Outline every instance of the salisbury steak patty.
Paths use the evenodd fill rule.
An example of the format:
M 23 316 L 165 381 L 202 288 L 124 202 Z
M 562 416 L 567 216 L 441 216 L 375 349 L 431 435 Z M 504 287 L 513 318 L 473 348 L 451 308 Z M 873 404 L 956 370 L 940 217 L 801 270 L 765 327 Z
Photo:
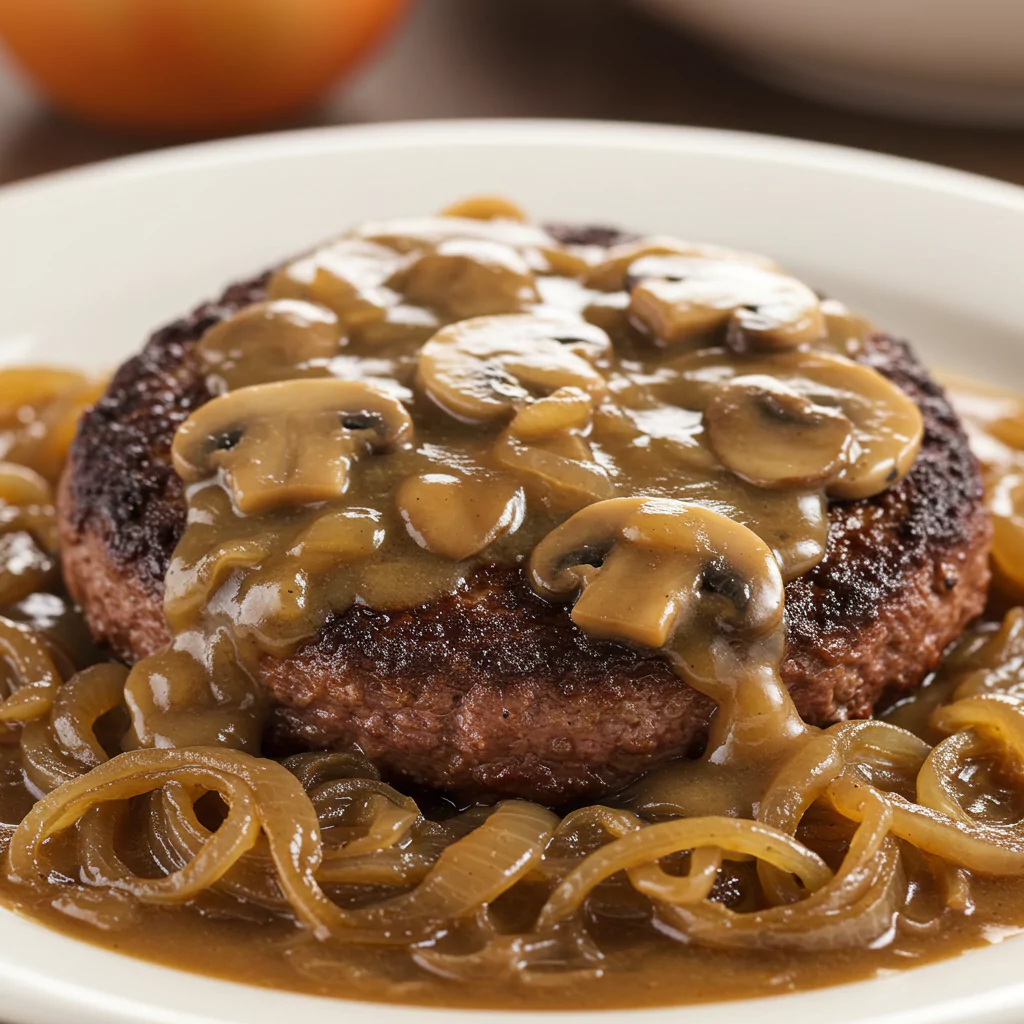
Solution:
M 380 612 L 358 607 L 333 617 L 317 637 L 288 661 L 264 657 L 261 672 L 276 701 L 269 728 L 269 746 L 279 751 L 357 743 L 391 777 L 466 795 L 526 796 L 552 803 L 597 796 L 702 742 L 713 704 L 679 680 L 656 653 L 589 637 L 572 623 L 567 609 L 538 599 L 516 566 L 484 566 L 461 592 L 404 612 Z M 925 431 L 921 454 L 903 482 L 870 500 L 832 503 L 827 556 L 814 570 L 787 586 L 787 650 L 782 674 L 804 719 L 819 724 L 871 715 L 873 708 L 915 687 L 938 662 L 941 651 L 983 607 L 987 585 L 990 527 L 982 505 L 979 472 L 953 410 L 905 343 L 876 334 L 861 358 L 902 388 L 922 409 Z M 169 641 L 161 604 L 165 571 L 184 526 L 183 487 L 170 466 L 169 449 L 175 430 L 193 409 L 208 399 L 193 344 L 211 325 L 264 295 L 265 278 L 230 288 L 222 299 L 163 329 L 117 373 L 106 395 L 84 420 L 74 445 L 60 498 L 65 576 L 97 636 L 130 662 L 158 650 Z

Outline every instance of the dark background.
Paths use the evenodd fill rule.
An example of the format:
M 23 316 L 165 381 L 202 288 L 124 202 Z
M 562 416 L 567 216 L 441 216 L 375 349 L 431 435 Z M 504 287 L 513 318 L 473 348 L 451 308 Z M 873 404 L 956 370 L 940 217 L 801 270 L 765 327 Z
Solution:
M 913 157 L 1024 183 L 1024 133 L 910 123 L 836 109 L 783 94 L 750 78 L 705 47 L 682 37 L 619 0 L 422 0 L 402 28 L 350 81 L 339 86 L 320 106 L 300 118 L 270 128 L 405 119 L 460 117 L 569 117 L 651 121 L 732 128 L 832 142 Z M 46 108 L 6 62 L 0 59 L 0 183 L 181 140 L 128 138 L 106 134 L 71 122 Z

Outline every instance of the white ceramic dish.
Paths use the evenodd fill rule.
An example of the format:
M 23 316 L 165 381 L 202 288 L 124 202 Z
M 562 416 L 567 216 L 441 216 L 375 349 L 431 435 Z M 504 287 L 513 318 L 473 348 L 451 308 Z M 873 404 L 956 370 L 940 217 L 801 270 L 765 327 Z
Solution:
M 759 0 L 642 0 L 642 5 L 670 21 L 700 33 L 734 53 L 750 71 L 795 91 L 821 97 L 837 104 L 926 119 L 1012 125 L 1024 125 L 1024 61 L 1020 52 L 1024 33 L 1024 4 L 1019 0 Z
M 540 217 L 609 222 L 766 251 L 799 274 L 913 338 L 928 361 L 1009 384 L 1024 383 L 1024 190 L 943 169 L 846 150 L 771 138 L 673 128 L 552 122 L 461 122 L 327 130 L 197 146 L 91 168 L 0 190 L 0 362 L 43 360 L 108 367 L 139 346 L 147 331 L 223 286 L 361 218 L 430 211 L 465 193 L 495 191 L 512 195 Z M 371 1019 L 382 1024 L 432 1024 L 457 1018 L 513 1024 L 592 1019 L 592 1014 L 505 1014 L 395 1008 L 331 1001 L 228 984 L 138 962 L 80 944 L 0 910 L 0 1019 L 6 1024 L 244 1024 L 340 1024 Z M 608 1024 L 719 1024 L 757 1020 L 761 1024 L 940 1024 L 1000 1024 L 1024 1019 L 1023 938 L 996 943 L 958 959 L 864 983 L 739 1003 L 603 1015 Z

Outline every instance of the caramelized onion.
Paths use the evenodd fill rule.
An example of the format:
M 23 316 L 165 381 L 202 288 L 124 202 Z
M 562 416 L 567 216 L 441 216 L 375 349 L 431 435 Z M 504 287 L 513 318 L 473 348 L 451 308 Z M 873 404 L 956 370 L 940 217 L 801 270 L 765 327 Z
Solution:
M 785 833 L 753 821 L 721 817 L 707 817 L 664 822 L 633 831 L 591 854 L 555 889 L 538 918 L 538 929 L 551 926 L 577 909 L 594 887 L 617 872 L 653 862 L 672 853 L 704 847 L 719 847 L 724 851 L 734 851 L 755 856 L 797 875 L 811 891 L 825 885 L 831 878 L 831 871 L 817 855 Z
M 301 923 L 309 930 L 284 953 L 316 970 L 357 970 L 354 959 L 401 955 L 436 975 L 466 983 L 506 976 L 535 987 L 601 972 L 609 921 L 640 921 L 679 941 L 718 949 L 811 951 L 885 943 L 900 911 L 912 927 L 915 894 L 903 874 L 919 858 L 956 908 L 970 908 L 972 876 L 1024 873 L 1024 823 L 961 795 L 974 759 L 996 760 L 1013 789 L 1024 765 L 1024 612 L 960 645 L 931 727 L 949 735 L 935 746 L 885 721 L 845 722 L 820 731 L 801 721 L 778 672 L 785 645 L 784 586 L 825 553 L 827 499 L 876 495 L 911 469 L 922 434 L 918 405 L 870 366 L 810 346 L 862 344 L 869 328 L 761 260 L 654 238 L 616 247 L 564 246 L 502 202 L 481 199 L 451 210 L 449 218 L 374 224 L 277 274 L 264 302 L 212 328 L 197 346 L 216 399 L 191 410 L 171 453 L 188 492 L 188 527 L 164 581 L 171 646 L 132 668 L 97 664 L 63 683 L 71 668 L 39 632 L 0 618 L 2 771 L 41 798 L 16 827 L 0 822 L 8 876 L 63 912 L 104 929 L 125 927 L 150 904 Z M 561 818 L 539 805 L 516 800 L 431 820 L 356 749 L 297 755 L 279 763 L 259 757 L 269 708 L 260 657 L 289 658 L 331 615 L 357 605 L 388 612 L 461 587 L 463 565 L 494 544 L 526 566 L 541 599 L 576 601 L 570 618 L 588 634 L 660 651 L 679 676 L 717 704 L 703 757 L 663 767 L 614 800 L 628 807 L 585 806 Z M 0 605 L 54 582 L 57 535 L 53 489 L 79 414 L 96 388 L 74 374 L 0 375 L 0 455 L 33 463 L 0 462 Z M 997 518 L 995 567 L 1009 584 L 1020 583 L 1022 464 L 1017 454 L 988 497 Z M 697 344 L 708 328 L 726 345 L 659 362 L 644 356 L 644 327 L 661 343 Z M 538 504 L 552 531 L 530 551 L 515 546 L 535 533 Z M 991 436 L 1022 448 L 1009 419 Z M 545 308 L 568 295 L 571 313 Z
M 0 616 L 0 656 L 7 663 L 10 675 L 11 695 L 0 701 L 0 723 L 23 722 L 42 717 L 50 712 L 61 683 L 60 677 L 44 642 L 31 630 Z
M 694 850 L 691 855 L 688 873 L 684 876 L 674 876 L 667 873 L 658 864 L 650 863 L 628 869 L 627 875 L 636 890 L 657 901 L 679 905 L 697 903 L 708 898 L 720 871 L 723 858 L 722 850 L 715 847 L 702 847 Z
M 852 783 L 850 789 L 829 792 L 837 811 L 854 820 L 861 820 L 863 815 L 863 798 L 867 796 L 885 799 L 893 811 L 892 833 L 927 853 L 981 874 L 1008 875 L 1024 872 L 1024 837 L 1019 829 L 1007 830 L 981 823 L 966 824 L 911 802 L 896 794 L 883 794 L 867 783 Z
M 556 816 L 538 805 L 520 801 L 509 801 L 499 805 L 485 823 L 448 848 L 421 884 L 411 892 L 349 915 L 359 931 L 335 937 L 366 941 L 409 942 L 426 935 L 436 924 L 457 919 L 492 901 L 527 875 L 539 861 L 557 822 Z
M 88 667 L 76 675 L 57 691 L 49 717 L 35 719 L 24 726 L 21 739 L 23 765 L 29 780 L 40 792 L 50 792 L 62 784 L 80 776 L 107 760 L 108 756 L 96 736 L 95 729 L 99 720 L 116 709 L 123 707 L 124 683 L 129 671 L 123 666 L 111 662 Z
M 742 914 L 708 901 L 695 905 L 659 906 L 659 920 L 684 934 L 688 940 L 709 946 L 814 950 L 869 944 L 892 928 L 904 887 L 897 844 L 886 838 L 893 815 L 882 796 L 861 794 L 862 822 L 836 875 L 800 902 Z
M 144 794 L 174 781 L 184 786 L 220 793 L 230 807 L 225 821 L 187 866 L 163 878 L 148 879 L 117 869 L 107 883 L 147 902 L 181 903 L 215 884 L 255 843 L 263 828 L 282 888 L 299 917 L 322 934 L 342 915 L 321 893 L 313 878 L 320 856 L 319 827 L 312 807 L 296 779 L 276 763 L 237 752 L 205 749 L 148 749 L 121 754 L 81 778 L 71 781 L 39 801 L 18 828 L 8 850 L 8 874 L 28 884 L 42 884 L 46 877 L 44 841 L 75 824 L 94 807 Z

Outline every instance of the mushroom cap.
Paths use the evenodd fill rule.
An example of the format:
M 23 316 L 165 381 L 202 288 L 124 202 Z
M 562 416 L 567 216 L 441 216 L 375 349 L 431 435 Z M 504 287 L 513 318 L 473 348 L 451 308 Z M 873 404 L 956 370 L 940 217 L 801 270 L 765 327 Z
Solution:
M 840 410 L 816 404 L 798 391 L 773 377 L 755 375 L 736 378 L 716 393 L 704 411 L 705 432 L 712 449 L 723 465 L 742 479 L 758 487 L 776 489 L 815 488 L 834 480 L 847 468 L 853 443 L 853 424 Z
M 724 328 L 726 343 L 738 352 L 782 350 L 821 341 L 826 335 L 826 324 L 817 295 L 802 282 L 776 271 L 747 262 L 677 255 L 652 256 L 637 260 L 629 269 L 632 314 L 649 330 L 658 343 L 670 346 L 706 338 L 709 333 Z
M 529 560 L 529 579 L 536 592 L 549 600 L 578 595 L 571 615 L 574 622 L 591 634 L 663 648 L 684 629 L 693 635 L 683 638 L 683 658 L 720 631 L 732 636 L 752 637 L 770 634 L 781 626 L 783 610 L 783 581 L 772 550 L 747 527 L 707 508 L 680 500 L 639 496 L 602 501 L 583 508 L 550 533 L 535 548 Z
M 643 258 L 653 256 L 681 256 L 742 263 L 769 270 L 778 270 L 776 264 L 764 256 L 729 248 L 690 242 L 671 236 L 658 236 L 645 237 L 615 245 L 604 251 L 599 262 L 593 264 L 584 275 L 584 282 L 589 287 L 605 291 L 618 291 L 626 288 L 634 265 Z
M 295 299 L 279 299 L 255 303 L 214 325 L 202 337 L 197 346 L 197 352 L 210 371 L 206 380 L 216 394 L 245 386 L 285 379 L 293 379 L 315 362 L 321 365 L 338 353 L 341 346 L 342 330 L 336 314 L 322 305 Z
M 268 297 L 273 300 L 285 299 L 302 300 L 325 306 L 334 312 L 349 330 L 378 322 L 387 316 L 389 308 L 397 302 L 397 297 L 386 285 L 386 281 L 402 266 L 403 256 L 388 247 L 360 238 L 344 238 L 286 265 L 274 274 L 268 286 Z
M 705 411 L 722 389 L 751 376 L 768 376 L 823 410 L 839 412 L 852 424 L 853 434 L 844 469 L 827 483 L 828 495 L 849 500 L 869 497 L 891 486 L 908 473 L 919 451 L 923 435 L 923 421 L 919 407 L 895 385 L 871 367 L 832 353 L 793 351 L 762 355 L 739 356 L 724 349 L 709 349 L 683 356 L 669 364 L 664 391 L 683 407 Z
M 500 474 L 484 478 L 441 473 L 429 473 L 406 478 L 396 493 L 396 502 L 410 536 L 423 548 L 449 560 L 461 561 L 481 552 L 500 536 L 517 530 L 525 517 L 526 501 L 523 490 L 513 481 Z
M 569 315 L 511 315 L 473 318 L 444 327 L 421 348 L 416 381 L 437 405 L 458 419 L 471 424 L 505 420 L 536 398 L 570 385 L 596 397 L 606 390 L 605 378 L 593 365 L 611 352 L 611 341 L 601 329 Z
M 220 471 L 241 513 L 250 514 L 281 506 L 334 499 L 344 494 L 351 462 L 364 450 L 382 450 L 407 443 L 412 437 L 412 422 L 404 406 L 389 391 L 370 383 L 324 378 L 286 381 L 257 385 L 230 392 L 200 407 L 179 427 L 172 445 L 172 459 L 179 476 L 188 483 L 203 480 Z
M 540 301 L 530 266 L 514 248 L 498 242 L 475 239 L 451 239 L 442 242 L 434 249 L 419 255 L 389 279 L 388 285 L 401 293 L 406 301 L 441 310 L 449 319 L 460 320 L 482 316 L 515 313 Z
M 503 244 L 519 251 L 551 249 L 557 248 L 557 244 L 551 235 L 540 227 L 505 218 L 495 219 L 446 215 L 448 216 L 401 218 L 365 223 L 354 230 L 351 236 L 377 243 L 399 252 L 421 251 L 435 248 L 443 242 L 455 239 L 462 240 L 472 239 Z

